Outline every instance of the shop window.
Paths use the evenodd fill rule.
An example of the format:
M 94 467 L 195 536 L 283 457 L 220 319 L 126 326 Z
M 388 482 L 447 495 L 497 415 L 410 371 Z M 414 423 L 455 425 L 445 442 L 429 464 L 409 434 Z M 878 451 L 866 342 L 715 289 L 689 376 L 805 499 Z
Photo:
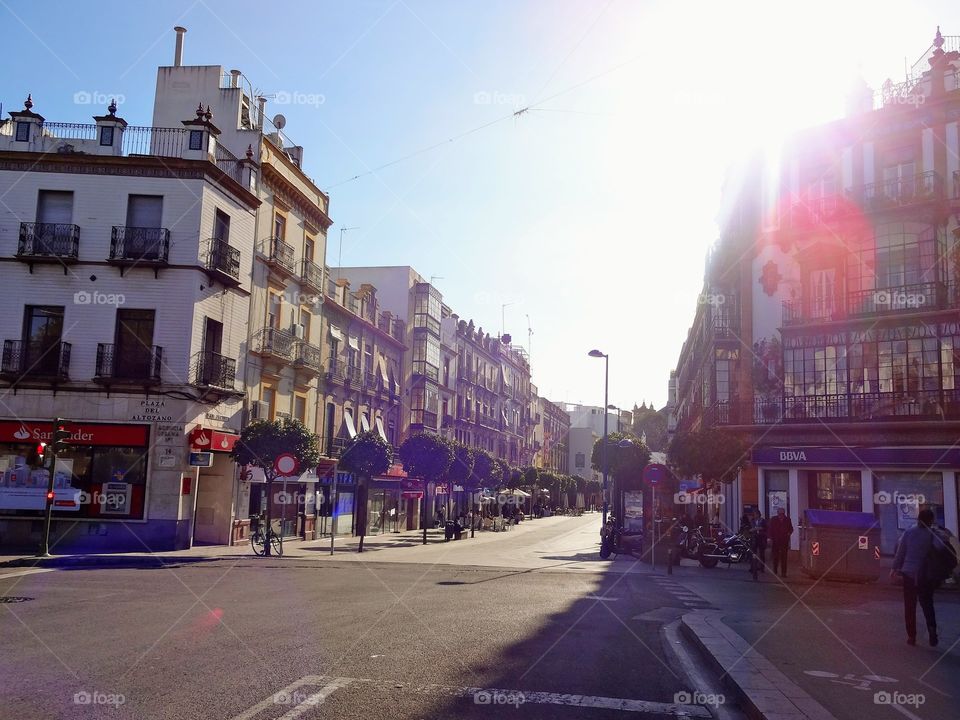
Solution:
M 901 534 L 916 525 L 919 510 L 927 508 L 933 510 L 938 525 L 944 525 L 943 486 L 943 475 L 938 472 L 892 472 L 887 471 L 874 473 L 874 513 L 880 523 L 881 533 L 881 552 L 885 554 L 893 554 Z
M 808 475 L 809 506 L 814 509 L 861 512 L 863 507 L 860 472 L 846 471 L 810 471 Z

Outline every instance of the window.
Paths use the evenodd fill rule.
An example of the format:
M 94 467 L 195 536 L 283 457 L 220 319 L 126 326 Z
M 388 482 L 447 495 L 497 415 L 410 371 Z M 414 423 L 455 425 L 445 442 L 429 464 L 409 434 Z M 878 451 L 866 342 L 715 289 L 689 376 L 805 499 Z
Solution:
M 162 227 L 162 217 L 163 197 L 148 195 L 129 195 L 128 200 L 126 224 L 127 228 L 146 228 L 155 229 Z
M 126 225 L 121 252 L 124 257 L 132 257 L 146 259 L 159 259 L 163 252 L 161 235 L 163 196 L 131 195 L 128 198 Z
M 214 238 L 227 242 L 229 241 L 230 227 L 230 216 L 220 210 L 216 210 L 214 224 Z
M 304 249 L 303 251 L 304 259 L 311 262 L 314 260 L 315 248 L 315 240 L 307 235 L 304 242 Z
M 73 192 L 63 191 L 40 190 L 38 197 L 37 215 L 36 219 L 38 223 L 59 224 L 72 224 Z
M 114 141 L 114 126 L 104 126 L 100 128 L 100 137 L 99 142 L 100 146 L 112 146 Z
M 205 354 L 219 354 L 222 350 L 223 324 L 210 318 L 206 318 L 204 327 L 203 348 Z
M 364 348 L 364 371 L 367 373 L 375 373 L 373 346 L 369 343 L 365 343 Z
M 265 402 L 268 406 L 267 419 L 273 420 L 275 416 L 276 392 L 272 386 L 265 384 L 261 385 L 261 401 Z
M 43 374 L 56 374 L 59 367 L 60 354 L 59 350 L 63 332 L 64 308 L 53 306 L 26 306 L 25 311 L 23 342 L 23 368 L 29 368 Z
M 269 298 L 267 306 L 266 327 L 276 330 L 280 329 L 283 306 L 283 295 L 278 291 L 270 289 L 268 294 Z
M 199 151 L 203 150 L 203 138 L 204 132 L 200 130 L 191 130 L 189 134 L 189 150 L 195 150 Z
M 306 308 L 300 307 L 300 325 L 302 328 L 302 341 L 310 343 L 312 322 L 312 315 Z
M 15 141 L 20 142 L 28 142 L 30 138 L 30 123 L 19 121 L 16 124 L 16 132 Z
M 115 334 L 114 363 L 113 371 L 117 377 L 136 378 L 152 377 L 154 320 L 155 311 L 151 309 L 118 309 Z
M 293 414 L 295 419 L 306 425 L 307 420 L 306 413 L 306 408 L 307 400 L 306 396 L 300 395 L 299 394 L 294 396 L 294 405 Z
M 810 508 L 815 509 L 862 512 L 861 478 L 859 472 L 845 471 L 808 471 L 808 495 Z
M 286 217 L 280 213 L 276 213 L 274 217 L 274 237 L 283 242 L 285 238 L 286 222 Z

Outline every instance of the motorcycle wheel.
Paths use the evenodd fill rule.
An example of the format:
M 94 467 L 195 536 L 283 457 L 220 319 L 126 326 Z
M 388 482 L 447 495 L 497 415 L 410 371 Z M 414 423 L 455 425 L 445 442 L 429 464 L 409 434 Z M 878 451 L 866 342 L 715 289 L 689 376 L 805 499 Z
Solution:
M 701 566 L 708 569 L 715 568 L 719 562 L 719 558 L 709 557 L 706 554 L 707 549 L 702 546 L 699 550 L 698 559 Z

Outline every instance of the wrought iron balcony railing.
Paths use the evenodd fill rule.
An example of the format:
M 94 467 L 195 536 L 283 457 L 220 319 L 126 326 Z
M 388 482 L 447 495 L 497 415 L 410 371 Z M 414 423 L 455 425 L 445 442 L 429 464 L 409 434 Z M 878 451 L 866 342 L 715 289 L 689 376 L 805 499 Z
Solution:
M 221 279 L 225 279 L 233 284 L 238 283 L 240 274 L 240 250 L 230 246 L 226 240 L 212 237 L 209 242 L 209 249 L 207 254 L 205 266 L 207 270 L 218 275 Z
M 109 259 L 113 261 L 127 261 L 135 263 L 152 264 L 163 264 L 168 262 L 169 244 L 169 230 L 165 228 L 152 228 L 121 226 L 113 226 L 111 234 L 111 243 Z
M 210 351 L 200 351 L 194 355 L 192 363 L 192 371 L 191 375 L 193 384 L 203 387 L 210 387 L 230 390 L 234 390 L 236 385 L 236 360 L 225 356 L 219 353 Z
M 143 381 L 158 383 L 161 378 L 162 356 L 163 348 L 158 346 L 140 346 L 136 348 L 120 349 L 117 345 L 100 343 L 97 347 L 95 379 L 103 381 L 110 380 Z
M 888 421 L 908 418 L 934 420 L 960 420 L 960 389 L 943 389 L 939 390 L 925 390 L 853 393 L 811 396 L 788 396 L 769 399 L 755 398 L 753 410 L 753 423 L 760 424 L 819 422 L 826 420 L 849 422 L 874 421 Z M 749 418 L 739 418 L 742 424 L 747 424 Z
M 286 360 L 292 360 L 294 355 L 295 338 L 289 331 L 268 327 L 257 332 L 253 339 L 253 345 L 258 353 Z
M 20 227 L 17 256 L 24 258 L 39 258 L 66 261 L 75 261 L 78 257 L 80 227 L 73 224 L 30 222 L 21 222 Z
M 296 274 L 294 255 L 294 248 L 279 238 L 270 238 L 266 244 L 266 251 L 268 262 L 271 266 L 288 274 L 292 275 Z
M 18 378 L 55 379 L 68 379 L 71 350 L 71 344 L 67 342 L 54 342 L 45 346 L 32 343 L 24 343 L 18 340 L 5 340 L 0 365 L 0 372 L 7 376 L 14 376 Z
M 905 207 L 909 207 L 944 200 L 944 185 L 941 177 L 936 172 L 930 171 L 911 176 L 871 183 L 850 190 L 850 196 L 864 211 L 880 211 Z
M 322 369 L 321 350 L 320 348 L 305 341 L 298 341 L 295 346 L 294 363 L 296 367 L 306 370 L 318 372 Z
M 303 285 L 312 289 L 319 293 L 323 293 L 323 273 L 322 268 L 310 260 L 304 259 L 301 266 L 301 281 Z
M 852 317 L 857 317 L 940 309 L 946 306 L 947 294 L 946 286 L 939 282 L 927 282 L 918 284 L 850 292 L 848 296 L 847 314 Z

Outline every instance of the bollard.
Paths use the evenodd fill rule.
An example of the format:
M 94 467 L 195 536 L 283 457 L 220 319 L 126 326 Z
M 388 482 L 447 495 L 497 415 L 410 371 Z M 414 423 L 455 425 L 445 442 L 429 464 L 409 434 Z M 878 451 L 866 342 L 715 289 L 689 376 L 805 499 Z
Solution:
M 668 549 L 667 568 L 667 574 L 672 576 L 673 572 L 673 549 L 672 547 Z

